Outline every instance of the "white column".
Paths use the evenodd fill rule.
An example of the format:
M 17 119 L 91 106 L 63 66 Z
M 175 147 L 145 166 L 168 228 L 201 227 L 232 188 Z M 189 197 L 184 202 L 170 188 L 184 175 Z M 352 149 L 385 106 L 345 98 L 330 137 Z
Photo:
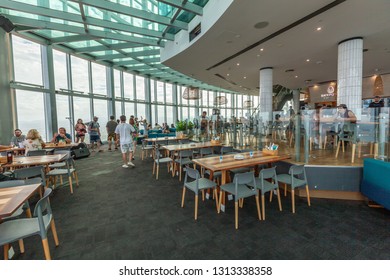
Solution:
M 264 120 L 268 119 L 270 121 L 272 120 L 273 98 L 273 70 L 270 66 L 265 68 L 261 68 L 260 71 L 260 82 L 259 86 L 260 108 L 260 113 Z
M 362 82 L 363 60 L 363 39 L 360 37 L 345 40 L 339 43 L 338 48 L 338 77 L 337 90 L 338 94 L 337 99 L 337 104 L 346 104 L 350 110 L 356 113 L 360 112 L 362 105 Z
M 300 111 L 300 91 L 298 89 L 294 89 L 292 93 L 293 95 L 293 108 L 296 114 L 297 113 Z

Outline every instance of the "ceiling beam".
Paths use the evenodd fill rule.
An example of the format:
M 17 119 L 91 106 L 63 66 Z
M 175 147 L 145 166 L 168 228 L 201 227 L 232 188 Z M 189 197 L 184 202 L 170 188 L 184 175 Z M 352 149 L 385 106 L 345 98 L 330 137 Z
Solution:
M 75 22 L 81 24 L 83 24 L 85 29 L 88 30 L 88 26 L 86 25 L 91 25 L 104 28 L 138 34 L 140 35 L 152 37 L 169 40 L 174 40 L 174 34 L 163 34 L 162 32 L 134 26 L 122 19 L 116 15 L 112 15 L 116 21 L 121 21 L 121 23 L 106 20 L 98 19 L 86 16 L 84 12 L 83 5 L 80 4 L 81 15 L 76 14 L 63 11 L 59 11 L 37 6 L 15 2 L 7 0 L 2 0 L 0 3 L 0 7 L 22 12 L 39 15 L 62 20 L 69 22 Z
M 132 52 L 123 54 L 121 53 L 117 54 L 105 55 L 100 56 L 96 56 L 96 59 L 97 61 L 102 60 L 111 60 L 116 59 L 129 57 L 127 56 L 130 55 L 134 57 L 155 55 L 159 55 L 160 54 L 160 50 L 156 49 L 154 50 L 149 50 Z
M 82 34 L 86 35 L 90 35 L 94 37 L 106 39 L 111 39 L 115 40 L 131 42 L 136 43 L 143 45 L 149 46 L 150 45 L 154 46 L 158 46 L 158 42 L 157 39 L 150 39 L 131 36 L 123 34 L 102 31 L 96 30 L 89 30 L 89 34 L 85 32 L 84 28 L 75 26 L 71 26 L 58 23 L 43 21 L 38 20 L 19 17 L 9 15 L 8 18 L 16 25 L 31 26 L 37 28 L 55 30 L 65 32 Z M 164 42 L 159 43 L 163 45 L 164 45 Z
M 68 1 L 80 3 L 81 2 L 86 5 L 104 10 L 110 11 L 129 16 L 152 22 L 154 22 L 165 25 L 173 26 L 181 29 L 188 30 L 188 24 L 184 22 L 180 21 L 176 21 L 175 23 L 170 23 L 169 17 L 166 17 L 131 7 L 115 3 L 109 1 L 97 0 L 68 0 Z
M 127 48 L 139 47 L 143 47 L 143 45 L 136 43 L 118 43 L 116 44 L 110 44 L 109 46 L 103 45 L 99 46 L 89 47 L 75 48 L 75 53 L 98 52 L 101 51 L 115 50 L 119 50 Z
M 190 2 L 182 3 L 184 1 L 180 0 L 158 0 L 158 1 L 169 5 L 186 11 L 200 16 L 203 16 L 203 8 L 197 5 Z

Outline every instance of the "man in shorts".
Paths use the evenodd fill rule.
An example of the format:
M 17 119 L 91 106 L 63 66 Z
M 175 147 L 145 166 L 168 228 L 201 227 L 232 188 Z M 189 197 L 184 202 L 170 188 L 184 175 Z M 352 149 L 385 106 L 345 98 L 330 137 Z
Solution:
M 92 146 L 92 150 L 94 150 L 94 145 L 96 142 L 98 150 L 100 152 L 102 151 L 100 148 L 101 143 L 100 136 L 101 135 L 100 130 L 100 126 L 98 122 L 98 117 L 94 116 L 93 121 L 92 120 L 88 126 L 88 132 L 90 135 L 90 142 Z
M 115 139 L 116 139 L 116 135 L 115 130 L 118 124 L 115 120 L 115 116 L 110 116 L 110 121 L 108 121 L 106 125 L 107 133 L 108 146 L 109 146 L 108 150 L 111 151 L 112 144 L 112 140 L 113 142 L 114 140 L 115 150 L 117 150 L 117 145 Z
M 133 139 L 132 135 L 135 131 L 135 129 L 128 123 L 126 123 L 126 117 L 127 116 L 124 115 L 120 116 L 120 124 L 118 124 L 115 130 L 116 136 L 116 140 L 117 144 L 120 143 L 120 146 L 122 154 L 123 163 L 122 167 L 124 168 L 128 168 L 130 166 L 134 167 L 136 166 L 132 163 L 133 151 Z

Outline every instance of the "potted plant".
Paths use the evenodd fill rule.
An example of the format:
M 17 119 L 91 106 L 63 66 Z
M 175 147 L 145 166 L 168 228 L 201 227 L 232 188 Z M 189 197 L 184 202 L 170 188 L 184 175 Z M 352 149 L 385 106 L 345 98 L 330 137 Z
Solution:
M 178 121 L 176 124 L 176 137 L 181 137 L 183 136 L 183 132 L 186 130 L 187 126 L 186 122 L 184 121 Z

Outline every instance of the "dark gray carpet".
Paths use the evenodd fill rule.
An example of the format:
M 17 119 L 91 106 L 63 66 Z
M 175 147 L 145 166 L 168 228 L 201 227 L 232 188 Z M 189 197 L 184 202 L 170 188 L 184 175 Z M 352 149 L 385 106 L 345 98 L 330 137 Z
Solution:
M 266 202 L 266 221 L 258 221 L 253 197 L 245 200 L 244 208 L 239 210 L 239 230 L 234 230 L 234 204 L 229 201 L 226 213 L 216 214 L 214 201 L 208 200 L 199 203 L 199 214 L 198 221 L 193 220 L 194 195 L 187 191 L 185 208 L 180 207 L 182 186 L 177 177 L 173 178 L 167 173 L 165 165 L 160 170 L 160 180 L 156 181 L 152 175 L 152 159 L 141 161 L 137 155 L 135 168 L 123 169 L 119 152 L 106 152 L 93 155 L 88 158 L 76 161 L 81 186 L 74 189 L 74 195 L 70 194 L 68 185 L 55 189 L 51 201 L 61 246 L 56 248 L 50 230 L 49 241 L 52 259 L 214 259 L 390 259 L 390 214 L 387 210 L 368 208 L 364 202 L 320 199 L 312 199 L 312 206 L 308 207 L 304 198 L 296 198 L 296 214 L 292 214 L 290 196 L 282 199 L 283 211 L 279 213 L 276 198 L 272 203 Z M 16 252 L 14 259 L 44 259 L 40 238 L 36 236 L 25 239 L 26 252 L 20 255 L 17 243 L 12 244 Z

